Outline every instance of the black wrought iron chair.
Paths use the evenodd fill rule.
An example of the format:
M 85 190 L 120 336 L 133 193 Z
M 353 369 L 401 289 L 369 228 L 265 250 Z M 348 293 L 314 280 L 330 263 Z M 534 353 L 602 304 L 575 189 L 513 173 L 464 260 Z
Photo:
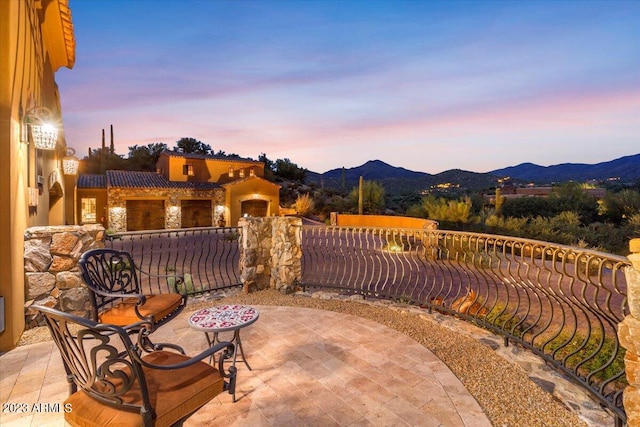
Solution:
M 148 335 L 164 324 L 176 317 L 186 306 L 187 296 L 178 291 L 184 277 L 177 275 L 156 275 L 143 271 L 137 266 L 129 253 L 112 249 L 102 248 L 87 251 L 81 256 L 79 263 L 83 279 L 90 291 L 93 313 L 93 320 L 103 323 L 125 326 L 141 322 L 147 322 L 151 327 L 145 330 L 146 335 L 141 335 L 142 343 L 157 349 L 160 344 L 153 344 L 149 339 Z M 141 274 L 147 275 L 167 281 L 170 292 L 155 294 L 143 294 L 138 277 Z
M 224 361 L 232 357 L 234 345 L 228 342 L 222 342 L 191 358 L 171 351 L 157 350 L 145 354 L 130 338 L 131 331 L 115 325 L 98 323 L 91 320 L 43 306 L 31 306 L 42 314 L 62 357 L 70 388 L 69 396 L 64 403 L 66 421 L 73 426 L 165 426 L 178 425 L 223 391 L 235 392 L 236 368 L 229 365 L 228 372 L 224 372 Z M 202 360 L 221 352 L 216 368 Z

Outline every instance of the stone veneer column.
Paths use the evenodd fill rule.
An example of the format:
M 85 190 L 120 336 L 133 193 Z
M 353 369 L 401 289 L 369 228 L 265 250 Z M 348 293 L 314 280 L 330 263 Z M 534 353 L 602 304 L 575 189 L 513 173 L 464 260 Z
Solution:
M 245 293 L 269 288 L 278 290 L 284 293 L 290 293 L 296 290 L 301 280 L 301 260 L 302 256 L 301 243 L 301 233 L 302 219 L 293 217 L 274 217 L 252 218 L 241 218 L 238 225 L 241 229 L 240 254 L 240 274 L 243 287 Z
M 45 226 L 28 228 L 24 234 L 24 264 L 26 293 L 25 312 L 27 329 L 36 325 L 35 312 L 28 308 L 34 304 L 43 305 L 89 318 L 91 311 L 89 293 L 81 277 L 78 265 L 79 257 L 87 250 L 98 247 L 104 247 L 103 239 L 105 230 L 101 224 L 89 224 L 82 226 Z
M 625 411 L 627 415 L 627 425 L 631 427 L 640 427 L 640 238 L 630 240 L 630 253 L 628 257 L 632 264 L 625 272 L 627 287 L 629 314 L 618 326 L 618 335 L 621 346 L 626 349 L 625 362 L 626 375 L 629 385 L 624 389 L 623 399 Z

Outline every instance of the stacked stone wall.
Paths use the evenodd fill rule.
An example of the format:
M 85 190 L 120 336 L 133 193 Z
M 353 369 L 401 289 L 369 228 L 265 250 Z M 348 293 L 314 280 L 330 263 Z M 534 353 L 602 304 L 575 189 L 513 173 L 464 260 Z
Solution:
M 33 227 L 26 230 L 24 234 L 24 250 L 25 292 L 26 299 L 25 306 L 26 325 L 27 329 L 38 325 L 34 311 L 29 308 L 34 304 L 51 307 L 85 317 L 89 317 L 91 313 L 91 306 L 89 292 L 81 277 L 78 264 L 79 257 L 87 250 L 98 247 L 104 247 L 103 241 L 105 229 L 101 225 L 95 224 L 80 226 L 59 226 Z
M 625 388 L 623 396 L 624 406 L 627 417 L 627 425 L 631 427 L 640 427 L 640 238 L 630 240 L 630 253 L 628 257 L 633 265 L 625 270 L 629 311 L 629 315 L 618 325 L 618 335 L 621 346 L 626 349 L 625 360 L 626 377 L 629 385 Z
M 241 218 L 238 225 L 241 229 L 240 254 L 240 272 L 243 288 L 246 293 L 269 288 L 278 290 L 284 293 L 291 293 L 298 290 L 302 274 L 301 261 L 302 257 L 301 242 L 301 230 L 302 222 L 301 218 L 285 217 L 266 217 L 264 218 Z

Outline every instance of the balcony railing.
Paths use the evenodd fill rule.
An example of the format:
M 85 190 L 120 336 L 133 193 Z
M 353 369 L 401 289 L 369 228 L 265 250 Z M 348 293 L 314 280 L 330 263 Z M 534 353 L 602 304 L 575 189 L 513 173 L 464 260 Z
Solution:
M 367 298 L 387 299 L 457 316 L 503 336 L 505 345 L 515 342 L 532 351 L 589 391 L 615 416 L 619 425 L 626 420 L 622 400 L 622 392 L 626 384 L 624 368 L 624 349 L 619 346 L 616 329 L 627 313 L 625 276 L 622 270 L 631 263 L 624 257 L 545 242 L 501 236 L 438 230 L 304 226 L 302 230 L 302 285 L 306 288 L 332 289 L 343 294 L 359 294 Z M 193 294 L 219 290 L 240 285 L 239 228 L 194 228 L 190 229 L 118 233 L 109 237 L 107 246 L 131 252 L 142 268 L 156 274 L 178 273 L 187 275 L 186 292 Z M 150 292 L 168 292 L 167 282 L 155 279 L 144 284 Z
M 622 403 L 622 392 L 626 384 L 624 368 L 624 349 L 620 347 L 616 332 L 617 325 L 626 315 L 626 286 L 623 268 L 630 265 L 628 258 L 539 241 L 491 235 L 438 230 L 431 231 L 403 229 L 324 227 L 304 227 L 302 240 L 303 270 L 302 281 L 306 288 L 330 288 L 346 294 L 360 294 L 368 298 L 381 298 L 418 305 L 428 309 L 456 315 L 503 336 L 505 344 L 515 342 L 529 349 L 588 390 L 615 415 L 619 423 L 624 422 L 625 415 Z
M 135 261 L 142 269 L 155 275 L 179 274 L 185 276 L 184 290 L 190 294 L 196 294 L 214 291 L 240 285 L 238 240 L 239 229 L 234 227 L 224 228 L 213 228 L 191 228 L 176 230 L 161 230 L 117 233 L 109 235 L 105 246 L 131 253 Z M 145 291 L 157 293 L 170 292 L 166 279 L 144 275 L 140 275 L 141 285 Z

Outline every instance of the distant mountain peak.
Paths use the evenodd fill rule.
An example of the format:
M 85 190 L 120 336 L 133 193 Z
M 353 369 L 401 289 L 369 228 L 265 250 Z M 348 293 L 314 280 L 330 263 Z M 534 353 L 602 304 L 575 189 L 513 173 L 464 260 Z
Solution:
M 421 192 L 443 184 L 456 184 L 462 189 L 483 191 L 496 186 L 499 178 L 507 176 L 516 179 L 539 184 L 547 184 L 557 182 L 599 180 L 618 178 L 623 182 L 632 182 L 640 179 L 640 153 L 593 165 L 568 163 L 544 167 L 529 162 L 485 173 L 473 172 L 457 169 L 453 169 L 433 175 L 422 172 L 416 172 L 400 167 L 395 167 L 381 160 L 370 160 L 359 166 L 348 168 L 337 168 L 321 174 L 310 172 L 307 175 L 309 182 L 318 182 L 327 187 L 349 189 L 356 185 L 361 175 L 364 179 L 381 182 L 389 193 Z
M 523 163 L 518 165 L 492 171 L 489 173 L 499 176 L 510 176 L 511 178 L 531 181 L 537 183 L 547 183 L 572 181 L 606 180 L 614 178 L 618 178 L 624 182 L 629 182 L 640 179 L 640 154 L 626 156 L 610 161 L 603 162 L 595 164 L 573 163 L 565 163 L 548 166 L 542 166 L 531 163 Z

